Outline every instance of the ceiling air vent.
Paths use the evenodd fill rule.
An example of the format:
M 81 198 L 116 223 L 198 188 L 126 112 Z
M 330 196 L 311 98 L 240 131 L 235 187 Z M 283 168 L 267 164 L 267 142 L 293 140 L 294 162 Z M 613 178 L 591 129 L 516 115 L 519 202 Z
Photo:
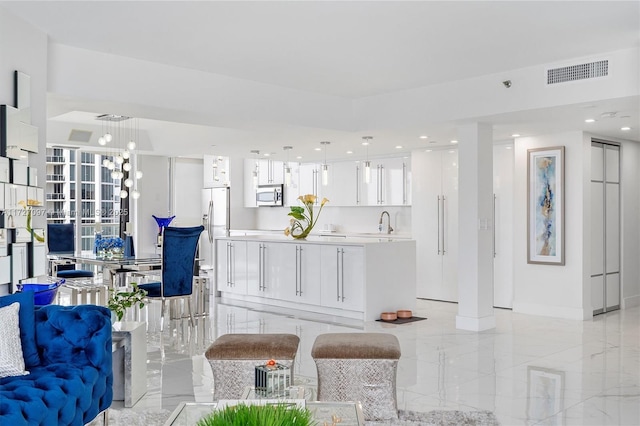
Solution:
M 91 131 L 72 129 L 69 136 L 68 140 L 74 142 L 79 142 L 88 143 L 90 140 L 92 133 Z
M 592 78 L 607 76 L 608 74 L 608 59 L 599 61 L 582 64 L 556 68 L 547 70 L 547 84 L 553 84 Z

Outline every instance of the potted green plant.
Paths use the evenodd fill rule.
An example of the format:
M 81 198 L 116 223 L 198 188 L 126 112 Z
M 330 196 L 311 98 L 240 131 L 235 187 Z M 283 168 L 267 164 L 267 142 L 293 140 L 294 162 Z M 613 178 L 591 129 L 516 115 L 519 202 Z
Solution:
M 199 420 L 196 426 L 310 426 L 315 424 L 311 412 L 305 408 L 290 405 L 282 402 L 282 404 L 266 405 L 247 405 L 241 404 L 233 406 L 228 406 L 223 409 L 215 411 Z
M 108 307 L 116 317 L 117 321 L 121 321 L 125 314 L 127 309 L 138 304 L 139 308 L 144 307 L 147 294 L 145 290 L 138 287 L 137 284 L 133 283 L 131 290 L 124 291 L 110 290 L 111 294 L 108 303 Z

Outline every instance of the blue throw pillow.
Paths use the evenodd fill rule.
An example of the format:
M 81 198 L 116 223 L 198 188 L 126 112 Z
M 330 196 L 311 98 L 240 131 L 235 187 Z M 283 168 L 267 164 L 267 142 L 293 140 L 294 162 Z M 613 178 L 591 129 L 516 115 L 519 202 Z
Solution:
M 24 360 L 27 369 L 33 367 L 40 365 L 40 359 L 37 348 L 35 336 L 34 292 L 22 292 L 0 297 L 0 307 L 4 307 L 16 302 L 20 303 L 19 316 L 20 334 Z

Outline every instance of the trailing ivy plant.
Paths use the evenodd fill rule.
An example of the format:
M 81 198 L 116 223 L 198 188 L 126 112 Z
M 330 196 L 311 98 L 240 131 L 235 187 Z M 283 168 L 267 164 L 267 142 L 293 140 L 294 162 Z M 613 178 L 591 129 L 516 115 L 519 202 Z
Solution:
M 141 308 L 143 308 L 145 304 L 145 299 L 148 293 L 143 289 L 140 288 L 133 282 L 131 291 L 121 291 L 111 290 L 111 296 L 108 302 L 108 307 L 116 316 L 118 321 L 121 321 L 124 316 L 127 309 L 137 304 Z
M 247 405 L 241 404 L 234 406 L 229 406 L 221 410 L 215 411 L 199 420 L 196 426 L 308 426 L 315 425 L 311 412 L 307 409 L 284 403 L 279 404 L 267 405 Z

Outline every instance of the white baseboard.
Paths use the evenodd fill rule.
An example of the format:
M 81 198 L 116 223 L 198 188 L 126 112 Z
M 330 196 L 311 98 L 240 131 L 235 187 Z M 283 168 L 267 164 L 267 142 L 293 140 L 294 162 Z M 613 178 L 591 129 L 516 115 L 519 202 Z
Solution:
M 593 316 L 593 311 L 582 308 L 578 308 L 555 306 L 551 306 L 538 304 L 526 303 L 514 301 L 513 304 L 513 311 L 518 313 L 542 316 L 575 320 L 582 320 L 591 319 Z
M 631 308 L 633 307 L 640 306 L 640 295 L 636 295 L 634 296 L 626 297 L 623 299 L 622 306 L 623 309 Z

